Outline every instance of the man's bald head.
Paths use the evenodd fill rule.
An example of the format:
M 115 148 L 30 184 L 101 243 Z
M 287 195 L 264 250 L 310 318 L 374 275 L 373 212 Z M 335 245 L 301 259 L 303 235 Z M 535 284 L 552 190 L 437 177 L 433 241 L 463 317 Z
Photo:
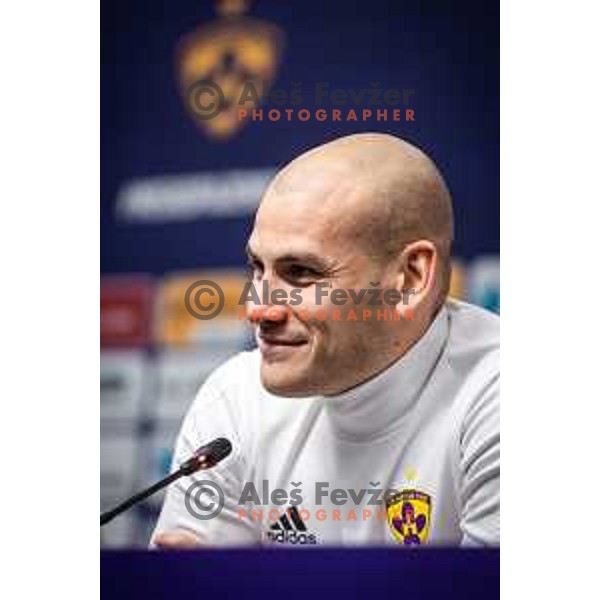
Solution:
M 261 208 L 279 204 L 288 211 L 300 211 L 322 221 L 330 235 L 346 235 L 363 244 L 366 254 L 384 260 L 400 251 L 408 243 L 422 239 L 430 240 L 437 248 L 444 272 L 442 286 L 445 295 L 449 286 L 451 245 L 453 237 L 453 218 L 451 198 L 445 182 L 433 162 L 418 148 L 394 136 L 377 133 L 363 133 L 344 137 L 310 150 L 291 162 L 277 175 L 265 194 Z
M 281 395 L 334 395 L 364 382 L 402 356 L 425 332 L 446 297 L 449 280 L 449 260 L 452 235 L 452 213 L 449 192 L 433 163 L 420 150 L 390 135 L 362 134 L 342 138 L 306 153 L 286 166 L 274 179 L 262 199 L 248 244 L 248 253 L 253 272 L 253 282 L 264 287 L 265 281 L 286 294 L 283 303 L 272 298 L 249 301 L 246 309 L 255 327 L 262 356 L 261 379 L 267 389 Z M 403 303 L 373 298 L 367 287 L 403 294 Z

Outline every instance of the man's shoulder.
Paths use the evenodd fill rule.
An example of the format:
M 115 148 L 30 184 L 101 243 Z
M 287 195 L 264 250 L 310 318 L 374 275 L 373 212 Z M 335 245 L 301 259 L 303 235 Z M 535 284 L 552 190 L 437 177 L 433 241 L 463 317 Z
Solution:
M 449 346 L 451 358 L 466 363 L 477 363 L 485 356 L 494 356 L 498 359 L 500 344 L 500 320 L 499 316 L 489 311 L 462 301 L 449 299 L 446 304 L 448 311 L 450 327 Z
M 459 404 L 464 406 L 465 410 L 471 410 L 479 401 L 497 403 L 499 399 L 500 351 L 500 320 L 497 315 L 479 307 L 456 300 L 449 300 L 447 304 L 449 319 L 449 334 L 446 355 L 446 359 L 451 371 L 460 383 Z
M 238 382 L 248 384 L 252 382 L 259 383 L 259 375 L 260 357 L 258 349 L 239 351 L 228 358 L 212 371 L 208 379 L 214 384 L 222 385 L 227 387 Z
M 447 303 L 449 313 L 450 329 L 447 353 L 447 361 L 458 384 L 454 402 L 454 412 L 460 425 L 457 429 L 457 439 L 464 459 L 468 464 L 478 452 L 483 452 L 484 448 L 493 454 L 497 451 L 497 441 L 499 433 L 500 387 L 500 367 L 499 352 L 500 346 L 499 317 L 491 312 L 464 302 L 452 300 Z
M 212 371 L 201 385 L 195 398 L 188 410 L 186 417 L 187 424 L 193 430 L 202 431 L 205 437 L 209 431 L 214 435 L 242 435 L 243 430 L 251 431 L 255 425 L 255 416 L 260 405 L 261 391 L 259 372 L 259 358 L 256 351 L 242 351 L 229 357 Z
M 231 402 L 241 399 L 247 404 L 251 404 L 255 398 L 258 402 L 262 390 L 260 379 L 260 357 L 258 349 L 246 351 L 241 351 L 229 357 L 211 372 L 200 389 L 200 395 L 205 394 L 214 399 L 225 400 Z
M 258 349 L 237 353 L 229 358 L 212 372 L 202 386 L 191 408 L 191 412 L 201 414 L 203 421 L 225 419 L 229 424 L 230 429 L 236 430 L 241 438 L 255 438 L 259 435 L 268 437 L 270 430 L 280 430 L 301 417 L 310 408 L 311 400 L 300 401 L 296 398 L 290 398 L 275 396 L 265 389 L 261 382 L 260 373 L 261 356 Z

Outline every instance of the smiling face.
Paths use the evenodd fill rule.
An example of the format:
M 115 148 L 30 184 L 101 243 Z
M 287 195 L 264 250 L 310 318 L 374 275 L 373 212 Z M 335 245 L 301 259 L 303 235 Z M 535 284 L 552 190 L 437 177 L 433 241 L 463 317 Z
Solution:
M 252 320 L 256 326 L 257 340 L 262 355 L 261 374 L 264 386 L 274 393 L 285 395 L 310 395 L 316 393 L 335 393 L 351 387 L 353 382 L 360 379 L 363 368 L 373 350 L 373 323 L 361 321 L 345 321 L 349 308 L 357 308 L 356 304 L 349 302 L 341 306 L 332 304 L 330 294 L 318 301 L 317 296 L 317 283 L 331 285 L 327 292 L 337 288 L 348 289 L 368 288 L 369 280 L 379 281 L 379 271 L 354 247 L 340 243 L 340 237 L 327 235 L 322 220 L 288 212 L 282 216 L 277 209 L 266 208 L 260 212 L 248 245 L 248 252 L 253 270 L 253 280 L 257 290 L 262 291 L 263 280 L 268 281 L 270 291 L 283 289 L 287 299 L 292 297 L 292 290 L 299 289 L 303 301 L 297 305 L 268 303 L 264 305 L 249 303 L 247 307 Z M 252 316 L 261 311 L 261 317 Z
M 267 391 L 285 396 L 335 395 L 358 385 L 382 371 L 406 351 L 425 331 L 434 313 L 434 280 L 439 278 L 437 252 L 433 244 L 428 240 L 415 241 L 399 239 L 390 209 L 398 189 L 404 189 L 403 167 L 407 173 L 406 185 L 412 197 L 417 186 L 413 172 L 424 160 L 423 155 L 389 136 L 360 136 L 357 143 L 346 138 L 311 151 L 288 165 L 270 185 L 261 202 L 247 248 L 255 288 L 261 295 L 265 280 L 271 293 L 276 289 L 289 301 L 279 304 L 272 299 L 264 304 L 247 303 L 248 318 L 255 327 L 261 358 L 261 380 Z M 411 307 L 421 316 L 414 321 L 392 320 L 394 308 L 387 305 L 372 307 L 370 294 L 338 304 L 332 299 L 333 290 L 359 291 L 377 288 L 405 291 L 414 287 L 419 291 L 411 296 Z M 408 206 L 402 215 L 420 215 Z M 298 288 L 302 297 L 299 304 L 289 300 L 298 296 Z M 389 319 L 382 319 L 382 311 L 387 311 Z M 324 290 L 327 294 L 319 297 L 318 289 Z M 365 318 L 365 309 L 372 312 Z M 357 317 L 349 320 L 350 312 Z

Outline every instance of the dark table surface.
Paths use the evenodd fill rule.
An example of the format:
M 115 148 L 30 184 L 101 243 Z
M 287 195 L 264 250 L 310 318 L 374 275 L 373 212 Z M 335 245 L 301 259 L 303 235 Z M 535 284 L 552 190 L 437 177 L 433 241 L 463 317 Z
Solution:
M 112 600 L 142 598 L 146 600 L 173 598 L 263 598 L 280 597 L 285 600 L 293 598 L 369 598 L 394 597 L 405 600 L 409 598 L 434 598 L 438 600 L 499 598 L 500 553 L 498 549 L 477 550 L 455 549 L 327 549 L 262 549 L 208 550 L 175 552 L 117 551 L 101 551 L 101 599 Z

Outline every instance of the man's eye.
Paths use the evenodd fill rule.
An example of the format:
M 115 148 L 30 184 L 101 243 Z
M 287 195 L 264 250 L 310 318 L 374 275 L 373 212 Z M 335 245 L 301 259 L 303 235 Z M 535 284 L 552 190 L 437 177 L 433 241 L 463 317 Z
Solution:
M 288 274 L 291 278 L 296 279 L 315 279 L 320 277 L 320 273 L 319 273 L 314 269 L 305 266 L 299 265 L 291 265 L 288 269 Z

